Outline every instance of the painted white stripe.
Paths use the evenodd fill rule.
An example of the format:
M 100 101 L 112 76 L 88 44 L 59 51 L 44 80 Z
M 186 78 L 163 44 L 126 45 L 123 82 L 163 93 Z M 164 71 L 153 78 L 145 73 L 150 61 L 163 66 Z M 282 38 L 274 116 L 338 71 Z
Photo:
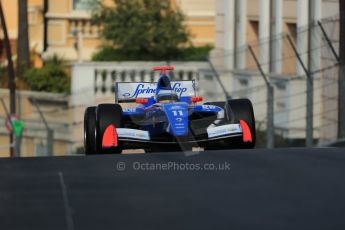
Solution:
M 145 140 L 150 140 L 150 136 L 148 131 L 139 130 L 135 129 L 121 128 L 117 128 L 116 131 L 119 138 L 131 138 Z
M 233 134 L 242 133 L 242 129 L 240 125 L 241 124 L 228 124 L 230 125 L 226 125 L 210 128 L 207 129 L 208 137 L 211 138 L 226 135 Z

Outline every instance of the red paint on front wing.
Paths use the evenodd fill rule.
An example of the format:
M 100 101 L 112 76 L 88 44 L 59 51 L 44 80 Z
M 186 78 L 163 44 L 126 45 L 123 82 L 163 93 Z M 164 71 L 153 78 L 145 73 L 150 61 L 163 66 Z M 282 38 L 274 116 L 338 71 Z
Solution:
M 243 136 L 243 142 L 253 142 L 252 138 L 252 134 L 250 129 L 246 121 L 242 120 L 240 120 L 240 124 L 242 128 Z
M 115 126 L 113 125 L 109 125 L 106 129 L 103 136 L 102 143 L 102 148 L 118 147 L 118 138 Z

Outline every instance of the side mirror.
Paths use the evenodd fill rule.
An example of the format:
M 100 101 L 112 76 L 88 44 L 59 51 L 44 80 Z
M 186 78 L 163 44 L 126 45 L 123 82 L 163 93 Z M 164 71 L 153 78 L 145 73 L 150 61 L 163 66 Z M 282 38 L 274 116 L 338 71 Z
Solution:
M 148 103 L 149 100 L 146 98 L 136 98 L 136 103 L 139 104 L 143 104 L 143 105 Z
M 191 97 L 190 100 L 192 103 L 196 103 L 204 100 L 203 99 L 201 96 L 196 96 L 198 97 Z

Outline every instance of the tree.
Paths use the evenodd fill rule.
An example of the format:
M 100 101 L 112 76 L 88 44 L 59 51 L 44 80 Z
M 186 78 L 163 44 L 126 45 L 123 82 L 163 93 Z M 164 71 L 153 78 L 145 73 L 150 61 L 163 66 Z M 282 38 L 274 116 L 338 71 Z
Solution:
M 338 120 L 339 120 L 338 131 L 338 138 L 345 138 L 345 1 L 339 0 L 340 23 L 340 33 L 339 54 L 339 82 L 338 86 L 339 92 L 339 104 L 338 102 L 339 107 Z
M 28 15 L 27 13 L 28 9 L 27 4 L 27 0 L 18 0 L 18 36 L 17 57 L 17 73 L 18 77 L 23 77 L 21 76 L 24 72 L 24 70 L 30 67 L 30 54 L 29 47 L 28 26 Z
M 171 59 L 179 57 L 180 47 L 186 44 L 189 40 L 189 34 L 183 24 L 184 16 L 179 9 L 172 9 L 170 0 L 113 0 L 115 7 L 107 7 L 103 5 L 94 13 L 93 18 L 94 23 L 102 24 L 103 28 L 102 35 L 106 40 L 110 42 L 110 46 L 116 49 L 119 55 L 126 59 Z

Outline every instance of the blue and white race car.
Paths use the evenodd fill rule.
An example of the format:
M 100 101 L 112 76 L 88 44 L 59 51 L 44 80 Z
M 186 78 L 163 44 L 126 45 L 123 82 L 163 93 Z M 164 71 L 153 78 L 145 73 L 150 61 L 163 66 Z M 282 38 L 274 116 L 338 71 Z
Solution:
M 87 107 L 84 116 L 84 143 L 86 154 L 115 153 L 121 153 L 123 149 L 144 149 L 148 151 L 159 151 L 188 150 L 194 147 L 201 147 L 205 149 L 244 148 L 254 148 L 256 135 L 254 114 L 251 102 L 247 99 L 239 99 L 220 102 L 211 102 L 199 104 L 204 98 L 195 95 L 195 81 L 171 81 L 166 73 L 174 68 L 170 66 L 154 67 L 154 71 L 160 71 L 160 78 L 157 83 L 140 82 L 136 83 L 129 83 L 119 82 L 115 83 L 116 104 L 101 104 L 96 107 Z

